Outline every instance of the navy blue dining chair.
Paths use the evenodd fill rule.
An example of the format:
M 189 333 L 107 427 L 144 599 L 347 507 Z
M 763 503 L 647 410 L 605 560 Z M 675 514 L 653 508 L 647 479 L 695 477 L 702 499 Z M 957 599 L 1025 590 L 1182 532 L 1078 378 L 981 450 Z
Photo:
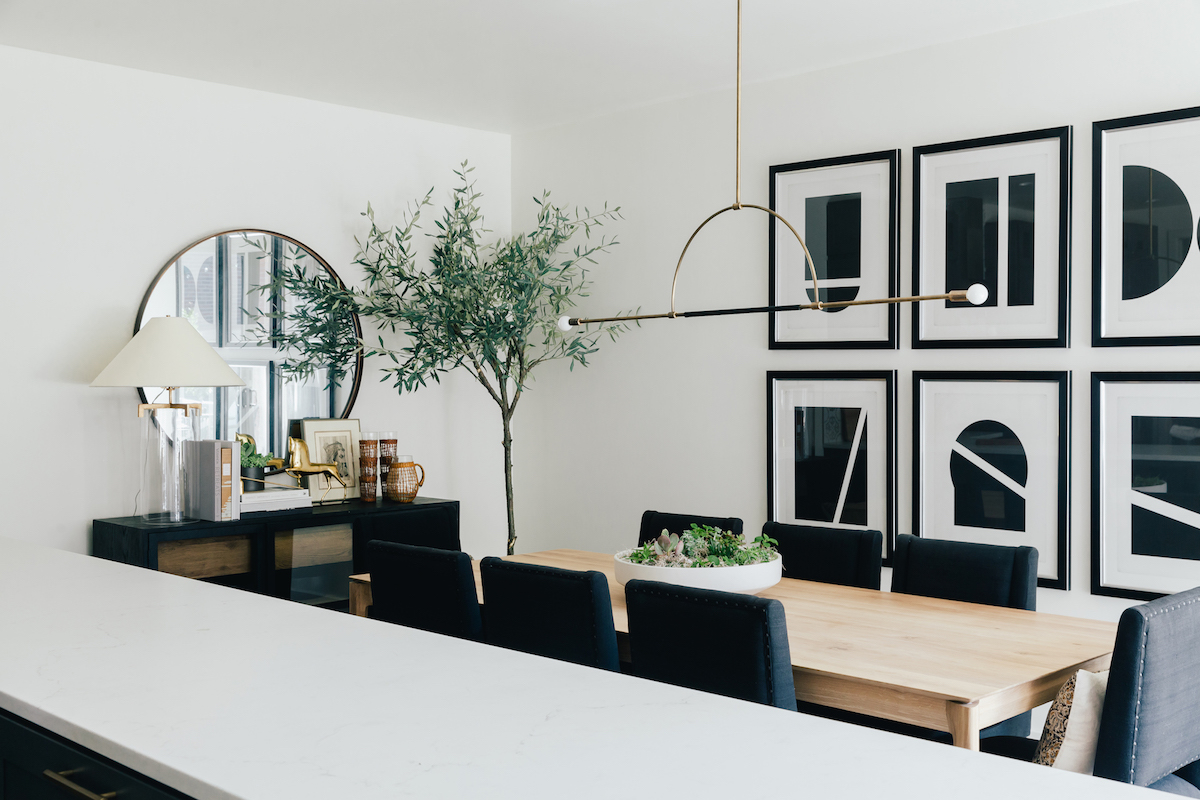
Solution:
M 635 676 L 793 710 L 797 709 L 784 608 L 779 601 L 750 595 L 691 588 L 651 581 L 631 580 L 625 586 L 632 670 Z
M 494 557 L 486 557 L 479 563 L 484 600 L 484 639 L 487 643 L 525 652 L 619 672 L 619 660 L 608 581 L 603 573 L 596 571 L 579 571 L 507 561 Z
M 638 540 L 639 546 L 661 535 L 664 530 L 670 533 L 681 534 L 690 530 L 693 523 L 700 526 L 711 526 L 740 536 L 743 532 L 743 520 L 735 517 L 727 518 L 668 513 L 648 510 L 642 514 Z
M 922 538 L 904 534 L 898 536 L 893 557 L 892 592 L 1029 610 L 1036 608 L 1037 550 L 1030 547 L 1010 547 Z M 949 734 L 903 723 L 801 703 L 799 709 L 805 712 L 902 734 L 947 743 L 953 741 Z M 996 737 L 1027 737 L 1031 728 L 1031 712 L 1025 713 L 983 729 L 980 733 L 981 739 Z
M 1093 775 L 1190 797 L 1200 797 L 1200 587 L 1124 610 L 1119 621 L 1098 734 Z M 1001 737 L 981 744 L 982 750 L 1031 761 L 1038 743 L 1037 739 Z
M 370 617 L 388 622 L 466 639 L 481 640 L 482 622 L 470 557 L 463 552 L 374 540 L 367 544 L 367 556 L 371 577 L 372 604 L 367 610 Z
M 893 560 L 892 591 L 937 598 L 1036 611 L 1037 549 L 1030 547 L 1011 547 L 923 538 L 903 534 L 898 536 Z
M 838 529 L 814 526 L 766 522 L 762 530 L 762 534 L 778 541 L 777 548 L 783 559 L 783 577 L 878 590 L 881 584 L 883 538 L 881 532 Z
M 456 505 L 445 504 L 424 506 L 415 504 L 401 512 L 380 517 L 366 516 L 355 521 L 353 535 L 353 566 L 355 574 L 370 570 L 365 557 L 367 543 L 374 540 L 386 541 L 447 550 L 461 550 L 459 515 Z
M 898 536 L 893 557 L 891 590 L 895 592 L 1019 609 L 1036 611 L 1036 594 L 1038 553 L 1035 548 L 1024 546 L 1013 547 L 921 538 L 904 534 Z M 1028 736 L 1031 725 L 1031 713 L 1025 713 L 982 730 L 981 738 L 1000 736 Z

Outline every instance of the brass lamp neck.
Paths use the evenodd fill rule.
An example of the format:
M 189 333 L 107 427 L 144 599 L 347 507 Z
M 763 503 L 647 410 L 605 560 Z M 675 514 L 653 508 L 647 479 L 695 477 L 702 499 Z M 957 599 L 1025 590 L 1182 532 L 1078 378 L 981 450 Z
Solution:
M 177 387 L 165 387 L 168 395 L 167 403 L 142 403 L 138 405 L 138 416 L 143 417 L 147 412 L 151 412 L 159 410 L 172 409 L 184 410 L 185 416 L 190 416 L 193 410 L 196 416 L 200 416 L 202 407 L 200 403 L 177 403 L 173 402 L 173 392 Z

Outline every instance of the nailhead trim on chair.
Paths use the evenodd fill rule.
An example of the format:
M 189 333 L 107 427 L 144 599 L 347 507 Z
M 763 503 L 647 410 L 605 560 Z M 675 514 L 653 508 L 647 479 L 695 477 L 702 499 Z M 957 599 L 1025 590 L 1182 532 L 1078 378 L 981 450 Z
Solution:
M 1129 782 L 1133 783 L 1137 752 L 1137 741 L 1139 728 L 1141 700 L 1145 659 L 1145 648 L 1149 625 L 1145 624 L 1143 628 L 1141 646 L 1141 654 L 1138 667 L 1138 688 L 1135 709 L 1134 726 L 1129 776 Z M 1158 609 L 1146 616 L 1146 621 L 1160 614 L 1200 602 L 1200 598 L 1193 599 Z M 1198 756 L 1180 764 L 1147 783 L 1153 783 L 1196 761 Z

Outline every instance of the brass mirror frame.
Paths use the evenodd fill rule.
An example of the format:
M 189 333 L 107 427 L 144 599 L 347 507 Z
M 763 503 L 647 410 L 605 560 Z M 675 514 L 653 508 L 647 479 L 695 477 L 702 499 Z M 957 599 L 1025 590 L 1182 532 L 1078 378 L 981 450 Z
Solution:
M 140 330 L 144 315 L 151 297 L 163 277 L 171 267 L 177 263 L 182 256 L 200 244 L 221 236 L 245 233 L 250 234 L 263 234 L 279 238 L 301 248 L 320 264 L 337 283 L 340 288 L 346 288 L 344 283 L 328 262 L 307 245 L 290 236 L 273 231 L 255 228 L 237 228 L 225 230 L 197 239 L 175 253 L 154 276 L 146 292 L 138 309 L 133 332 L 135 336 Z M 361 384 L 364 361 L 361 349 L 356 355 L 354 369 L 354 378 L 347 401 L 340 418 L 345 419 L 349 418 L 357 399 Z M 360 318 L 356 312 L 350 311 L 356 337 L 361 341 L 363 336 Z M 144 389 L 140 387 L 137 390 L 142 403 L 148 402 Z

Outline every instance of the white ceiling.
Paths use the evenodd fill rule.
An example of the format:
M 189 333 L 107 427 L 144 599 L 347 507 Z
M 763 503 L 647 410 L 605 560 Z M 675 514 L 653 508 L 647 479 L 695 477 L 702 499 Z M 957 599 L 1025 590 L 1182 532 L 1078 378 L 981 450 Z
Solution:
M 494 131 L 513 132 L 539 128 L 635 106 L 731 87 L 734 81 L 735 0 L 0 0 L 0 44 Z M 1041 22 L 1134 0 L 744 0 L 744 82 L 752 83 Z

